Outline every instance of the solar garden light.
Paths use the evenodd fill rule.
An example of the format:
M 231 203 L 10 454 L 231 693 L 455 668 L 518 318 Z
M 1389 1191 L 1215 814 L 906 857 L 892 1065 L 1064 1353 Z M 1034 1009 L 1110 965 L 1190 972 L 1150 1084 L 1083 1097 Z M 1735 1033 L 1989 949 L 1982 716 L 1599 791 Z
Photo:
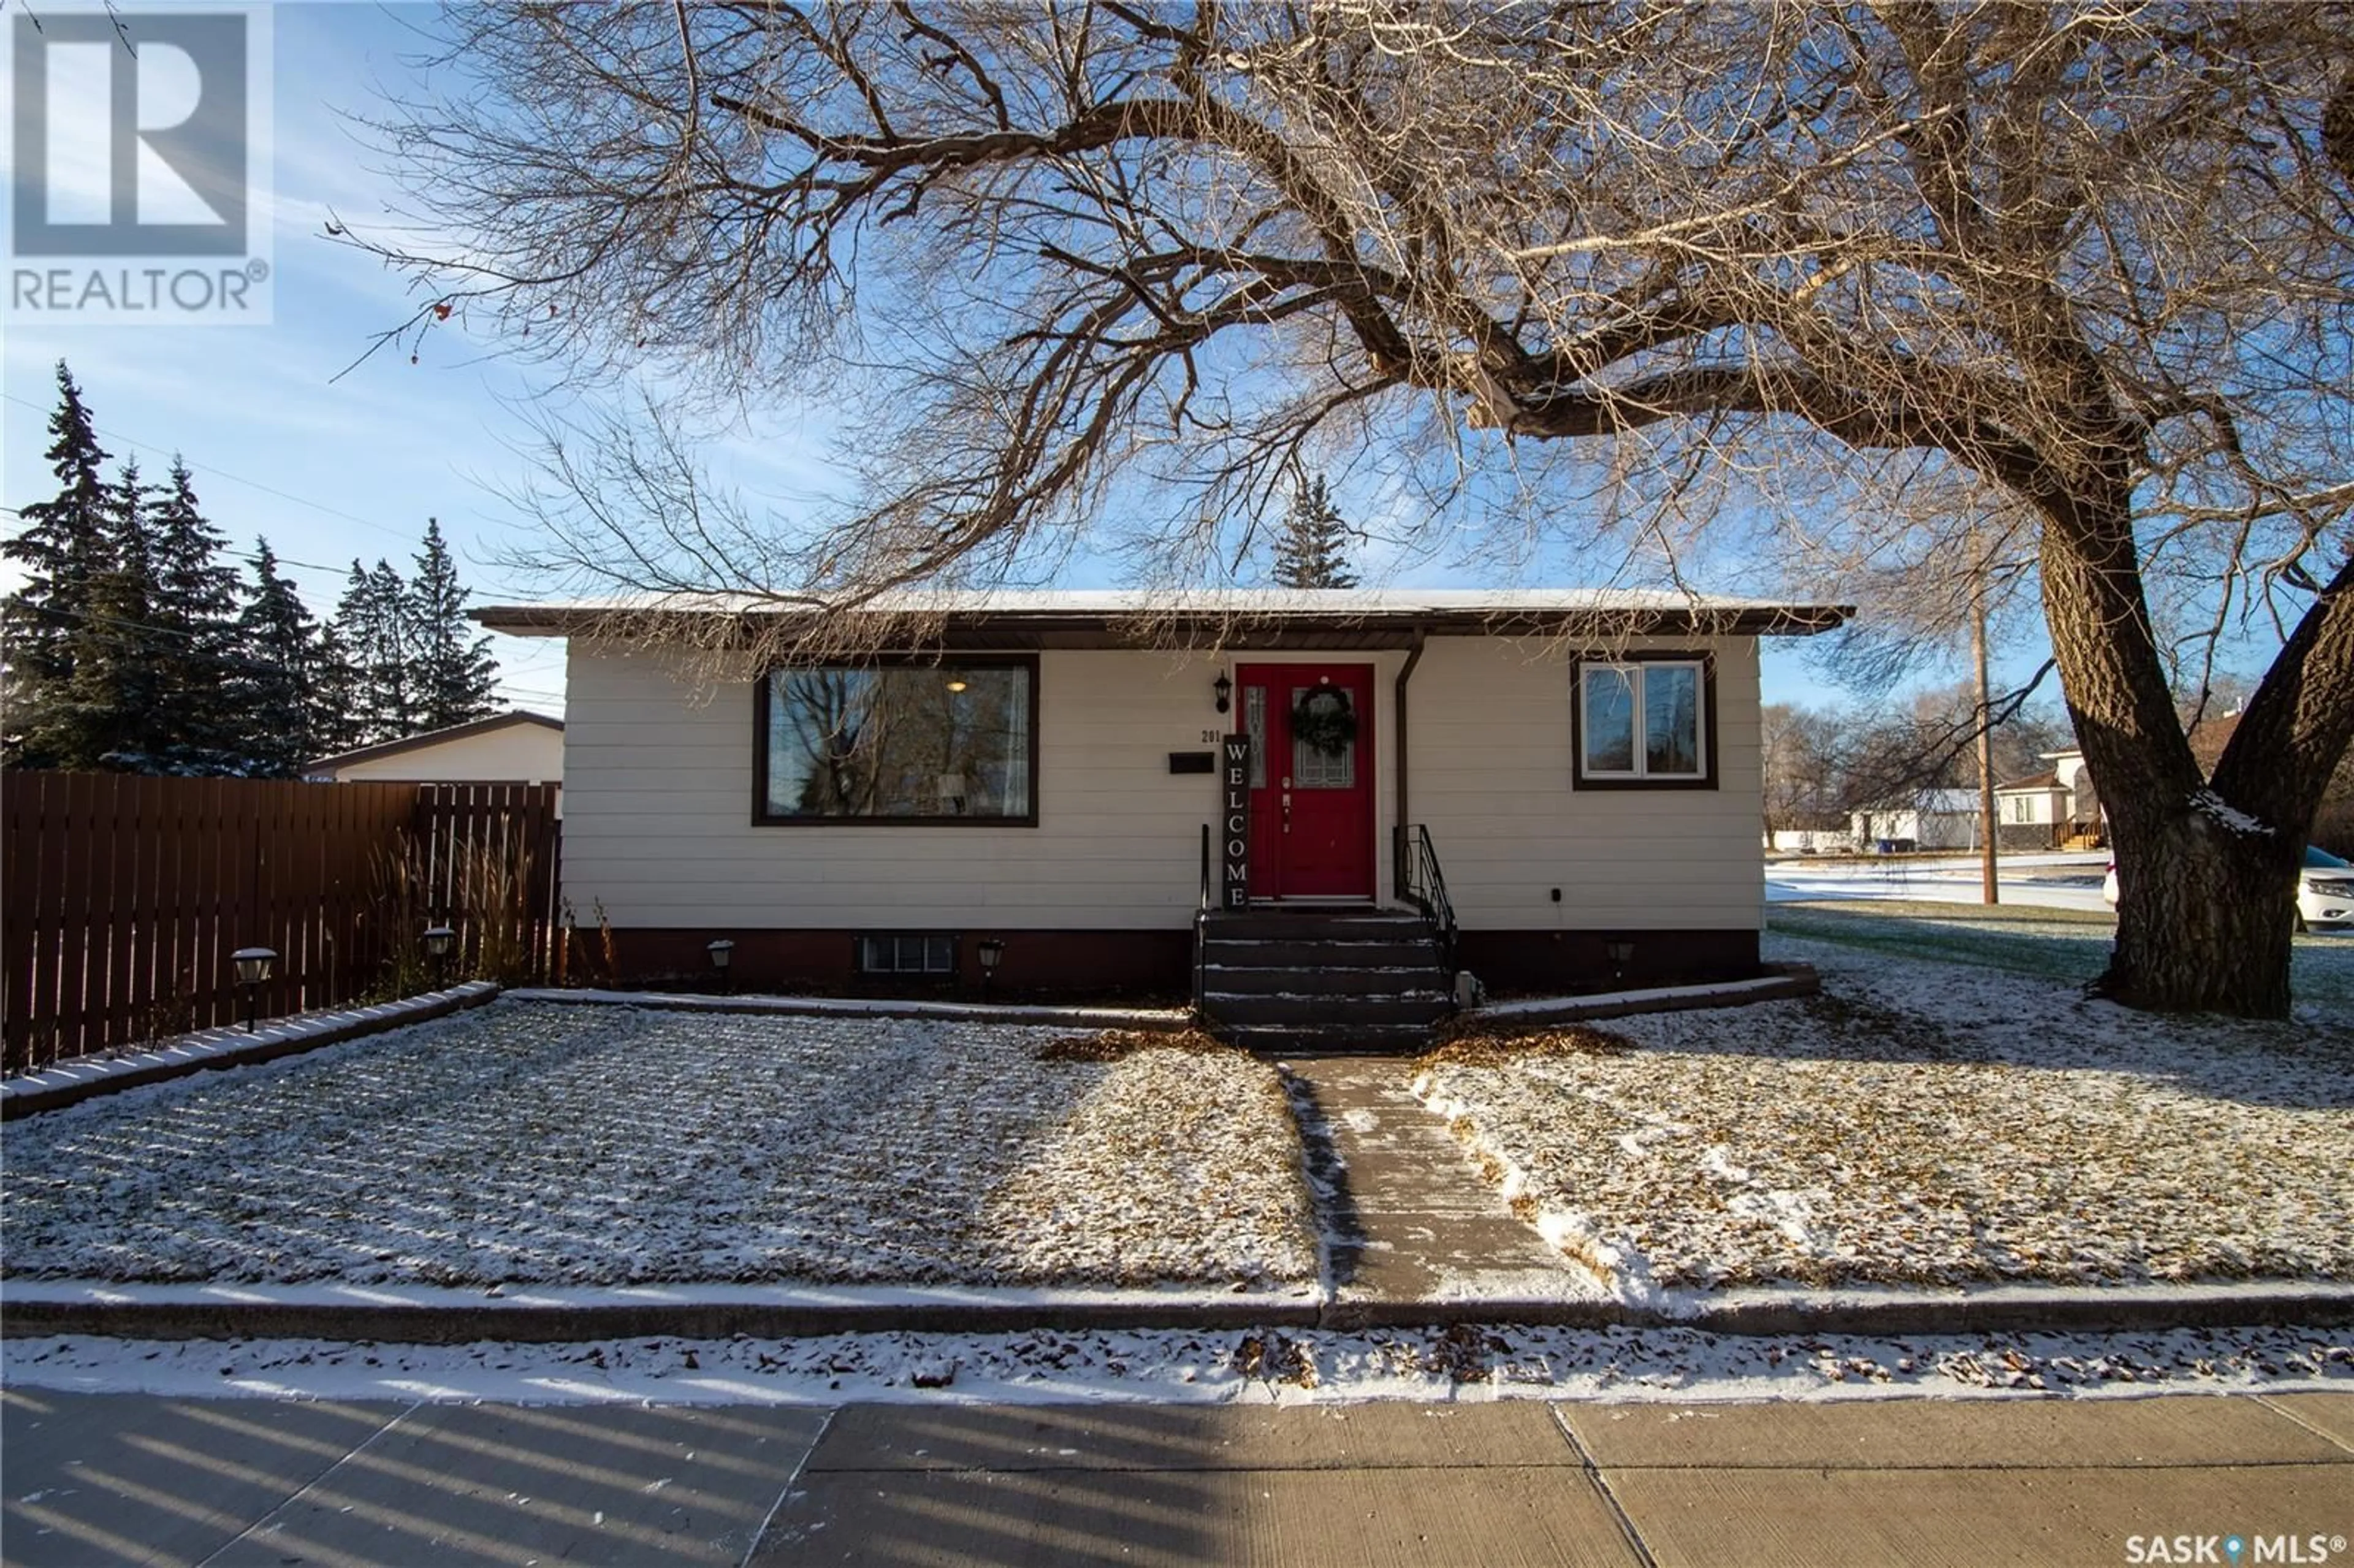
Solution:
M 255 1033 L 259 988 L 270 979 L 278 955 L 275 950 L 260 947 L 239 948 L 232 954 L 238 982 L 246 991 L 246 1033 Z
M 729 991 L 729 974 L 735 943 L 731 939 L 721 938 L 707 943 L 706 950 L 723 992 Z
M 456 934 L 453 928 L 446 925 L 436 925 L 428 927 L 423 933 L 423 942 L 427 953 L 434 964 L 437 981 L 446 980 L 446 966 L 455 943 Z
M 989 994 L 993 975 L 1002 958 L 1005 946 L 1002 938 L 992 937 L 981 940 L 977 946 L 977 956 L 982 970 L 982 993 L 985 1000 Z
M 1614 979 L 1624 980 L 1626 969 L 1634 954 L 1635 945 L 1631 940 L 1617 938 L 1605 944 L 1606 954 L 1614 968 Z

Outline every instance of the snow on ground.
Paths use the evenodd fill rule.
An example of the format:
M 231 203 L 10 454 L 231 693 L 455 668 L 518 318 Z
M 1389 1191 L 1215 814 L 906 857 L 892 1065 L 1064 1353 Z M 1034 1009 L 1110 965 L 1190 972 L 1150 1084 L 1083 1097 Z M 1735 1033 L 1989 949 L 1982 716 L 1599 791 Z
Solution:
M 1879 899 L 1869 903 L 1774 904 L 1768 922 L 1773 932 L 1861 949 L 2003 969 L 2082 984 L 2104 970 L 2115 942 L 2114 916 L 2008 904 L 1992 907 Z M 2317 930 L 2293 938 L 2291 983 L 2299 1016 L 2308 1022 L 2354 1030 L 2354 930 Z
M 1529 1219 L 1622 1298 L 1647 1301 L 1658 1288 L 2020 1280 L 2083 1285 L 2211 1279 L 2354 1279 L 2354 1033 L 2338 1016 L 2277 1024 L 2156 1017 L 2084 999 L 2076 987 L 2017 973 L 1817 942 L 1775 938 L 1768 956 L 1816 964 L 1825 994 L 1744 1008 L 1614 1019 L 1606 1034 L 1564 1031 L 1457 1046 L 1433 1058 L 1416 1084 Z
M 1848 859 L 1788 858 L 1769 860 L 1766 869 L 1766 896 L 1773 904 L 1802 900 L 1903 900 L 1972 905 L 1981 899 L 1981 870 L 1976 858 L 1891 856 Z M 2004 904 L 2105 914 L 2110 913 L 2100 890 L 2107 855 L 2096 851 L 2089 854 L 2003 856 L 1999 863 L 1999 892 Z
M 1307 1403 L 1394 1399 L 1487 1401 L 1518 1396 L 1611 1401 L 1817 1400 L 1903 1396 L 2118 1395 L 2354 1389 L 2354 1338 L 2345 1330 L 2280 1328 L 2098 1334 L 1745 1337 L 1679 1330 L 1604 1330 L 1459 1325 L 1447 1330 L 858 1335 L 790 1340 L 641 1339 L 580 1344 L 426 1346 L 282 1340 L 131 1341 L 89 1339 L 17 1340 L 0 1344 L 0 1380 L 10 1387 L 194 1396 L 361 1398 L 446 1402 L 839 1404 L 854 1401 Z
M 1313 1281 L 1319 1259 L 1299 1143 L 1274 1070 L 1239 1053 L 1147 1047 L 1112 1061 L 1039 1060 L 1040 1049 L 1070 1031 L 928 1021 L 764 1017 L 501 1001 L 468 1013 L 281 1062 L 142 1088 L 9 1126 L 4 1270 L 16 1279 L 584 1285 L 686 1280 L 1101 1285 Z

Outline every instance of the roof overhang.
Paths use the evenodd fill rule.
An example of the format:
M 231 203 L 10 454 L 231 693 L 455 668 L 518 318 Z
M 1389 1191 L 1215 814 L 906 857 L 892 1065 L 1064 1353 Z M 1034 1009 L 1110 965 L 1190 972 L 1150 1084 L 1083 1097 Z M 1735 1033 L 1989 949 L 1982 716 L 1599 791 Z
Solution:
M 1834 630 L 1853 613 L 1851 606 L 1778 604 L 1743 600 L 1637 604 L 1512 602 L 1500 600 L 1473 605 L 1443 604 L 1156 609 L 1042 606 L 951 608 L 923 612 L 875 612 L 887 646 L 960 651 L 1007 651 L 1148 647 L 1339 651 L 1408 649 L 1418 636 L 1469 636 L 1596 641 L 1628 637 L 1809 635 Z M 643 609 L 608 605 L 518 605 L 479 608 L 473 618 L 491 630 L 522 636 L 625 636 L 635 641 L 690 640 L 705 647 L 772 640 L 800 611 Z

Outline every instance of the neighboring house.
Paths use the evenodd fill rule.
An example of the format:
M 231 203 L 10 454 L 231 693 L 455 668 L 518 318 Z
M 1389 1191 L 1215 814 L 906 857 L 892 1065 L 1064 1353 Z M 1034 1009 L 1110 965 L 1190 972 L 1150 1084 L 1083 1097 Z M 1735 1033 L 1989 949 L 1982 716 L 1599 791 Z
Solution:
M 1238 930 L 1331 937 L 1328 916 L 1386 938 L 1379 911 L 1453 910 L 1459 963 L 1496 989 L 1551 990 L 1611 979 L 1745 975 L 1756 971 L 1762 902 L 1758 637 L 1835 628 L 1844 609 L 1641 592 L 1268 590 L 1161 597 L 1104 591 L 922 595 L 936 631 L 920 646 L 824 667 L 735 671 L 714 683 L 703 660 L 597 641 L 609 605 L 485 607 L 475 619 L 507 634 L 569 637 L 565 891 L 576 909 L 602 908 L 623 979 L 705 971 L 706 943 L 728 938 L 742 982 L 884 986 L 922 976 L 979 983 L 984 942 L 1002 942 L 997 984 L 1015 991 L 1183 991 L 1195 973 L 1197 914 L 1248 896 L 1249 911 L 1204 923 L 1230 943 Z M 636 613 L 639 627 L 738 613 L 733 605 Z M 1228 736 L 1248 737 L 1248 762 L 1226 767 Z
M 2092 780 L 2089 767 L 2081 750 L 2071 748 L 2039 755 L 2053 765 L 2053 779 L 2066 794 L 2061 809 L 2066 831 L 2057 836 L 2062 843 L 2073 842 L 2081 848 L 2099 848 L 2106 843 L 2105 811 Z
M 2038 774 L 1997 786 L 1996 791 L 1998 821 L 2004 848 L 2059 848 L 2070 833 L 2072 790 L 2056 771 Z
M 1857 847 L 1857 842 L 1851 832 L 1837 829 L 1778 829 L 1771 832 L 1766 846 L 1774 853 L 1811 854 L 1816 853 L 1842 853 L 1851 852 Z
M 1940 850 L 1977 848 L 1981 808 L 1978 791 L 1965 789 L 1932 789 L 1903 800 L 1852 812 L 1852 835 L 1857 845 L 1868 851 L 1885 844 L 1896 849 Z
M 303 778 L 313 782 L 391 781 L 443 782 L 563 783 L 565 768 L 565 722 L 521 709 L 474 722 L 387 742 L 314 760 L 304 767 Z
M 2009 848 L 2095 849 L 2106 844 L 2105 816 L 2082 751 L 2072 748 L 2040 754 L 2041 759 L 2052 762 L 2053 770 L 2007 783 L 1997 790 L 2003 844 Z

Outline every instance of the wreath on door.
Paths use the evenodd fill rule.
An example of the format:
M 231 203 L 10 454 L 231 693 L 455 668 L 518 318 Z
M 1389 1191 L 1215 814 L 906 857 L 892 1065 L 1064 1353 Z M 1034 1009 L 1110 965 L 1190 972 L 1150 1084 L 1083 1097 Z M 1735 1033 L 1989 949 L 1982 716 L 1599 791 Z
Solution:
M 1348 691 L 1329 685 L 1306 689 L 1292 708 L 1290 726 L 1293 737 L 1326 757 L 1341 757 L 1354 741 L 1359 726 Z

